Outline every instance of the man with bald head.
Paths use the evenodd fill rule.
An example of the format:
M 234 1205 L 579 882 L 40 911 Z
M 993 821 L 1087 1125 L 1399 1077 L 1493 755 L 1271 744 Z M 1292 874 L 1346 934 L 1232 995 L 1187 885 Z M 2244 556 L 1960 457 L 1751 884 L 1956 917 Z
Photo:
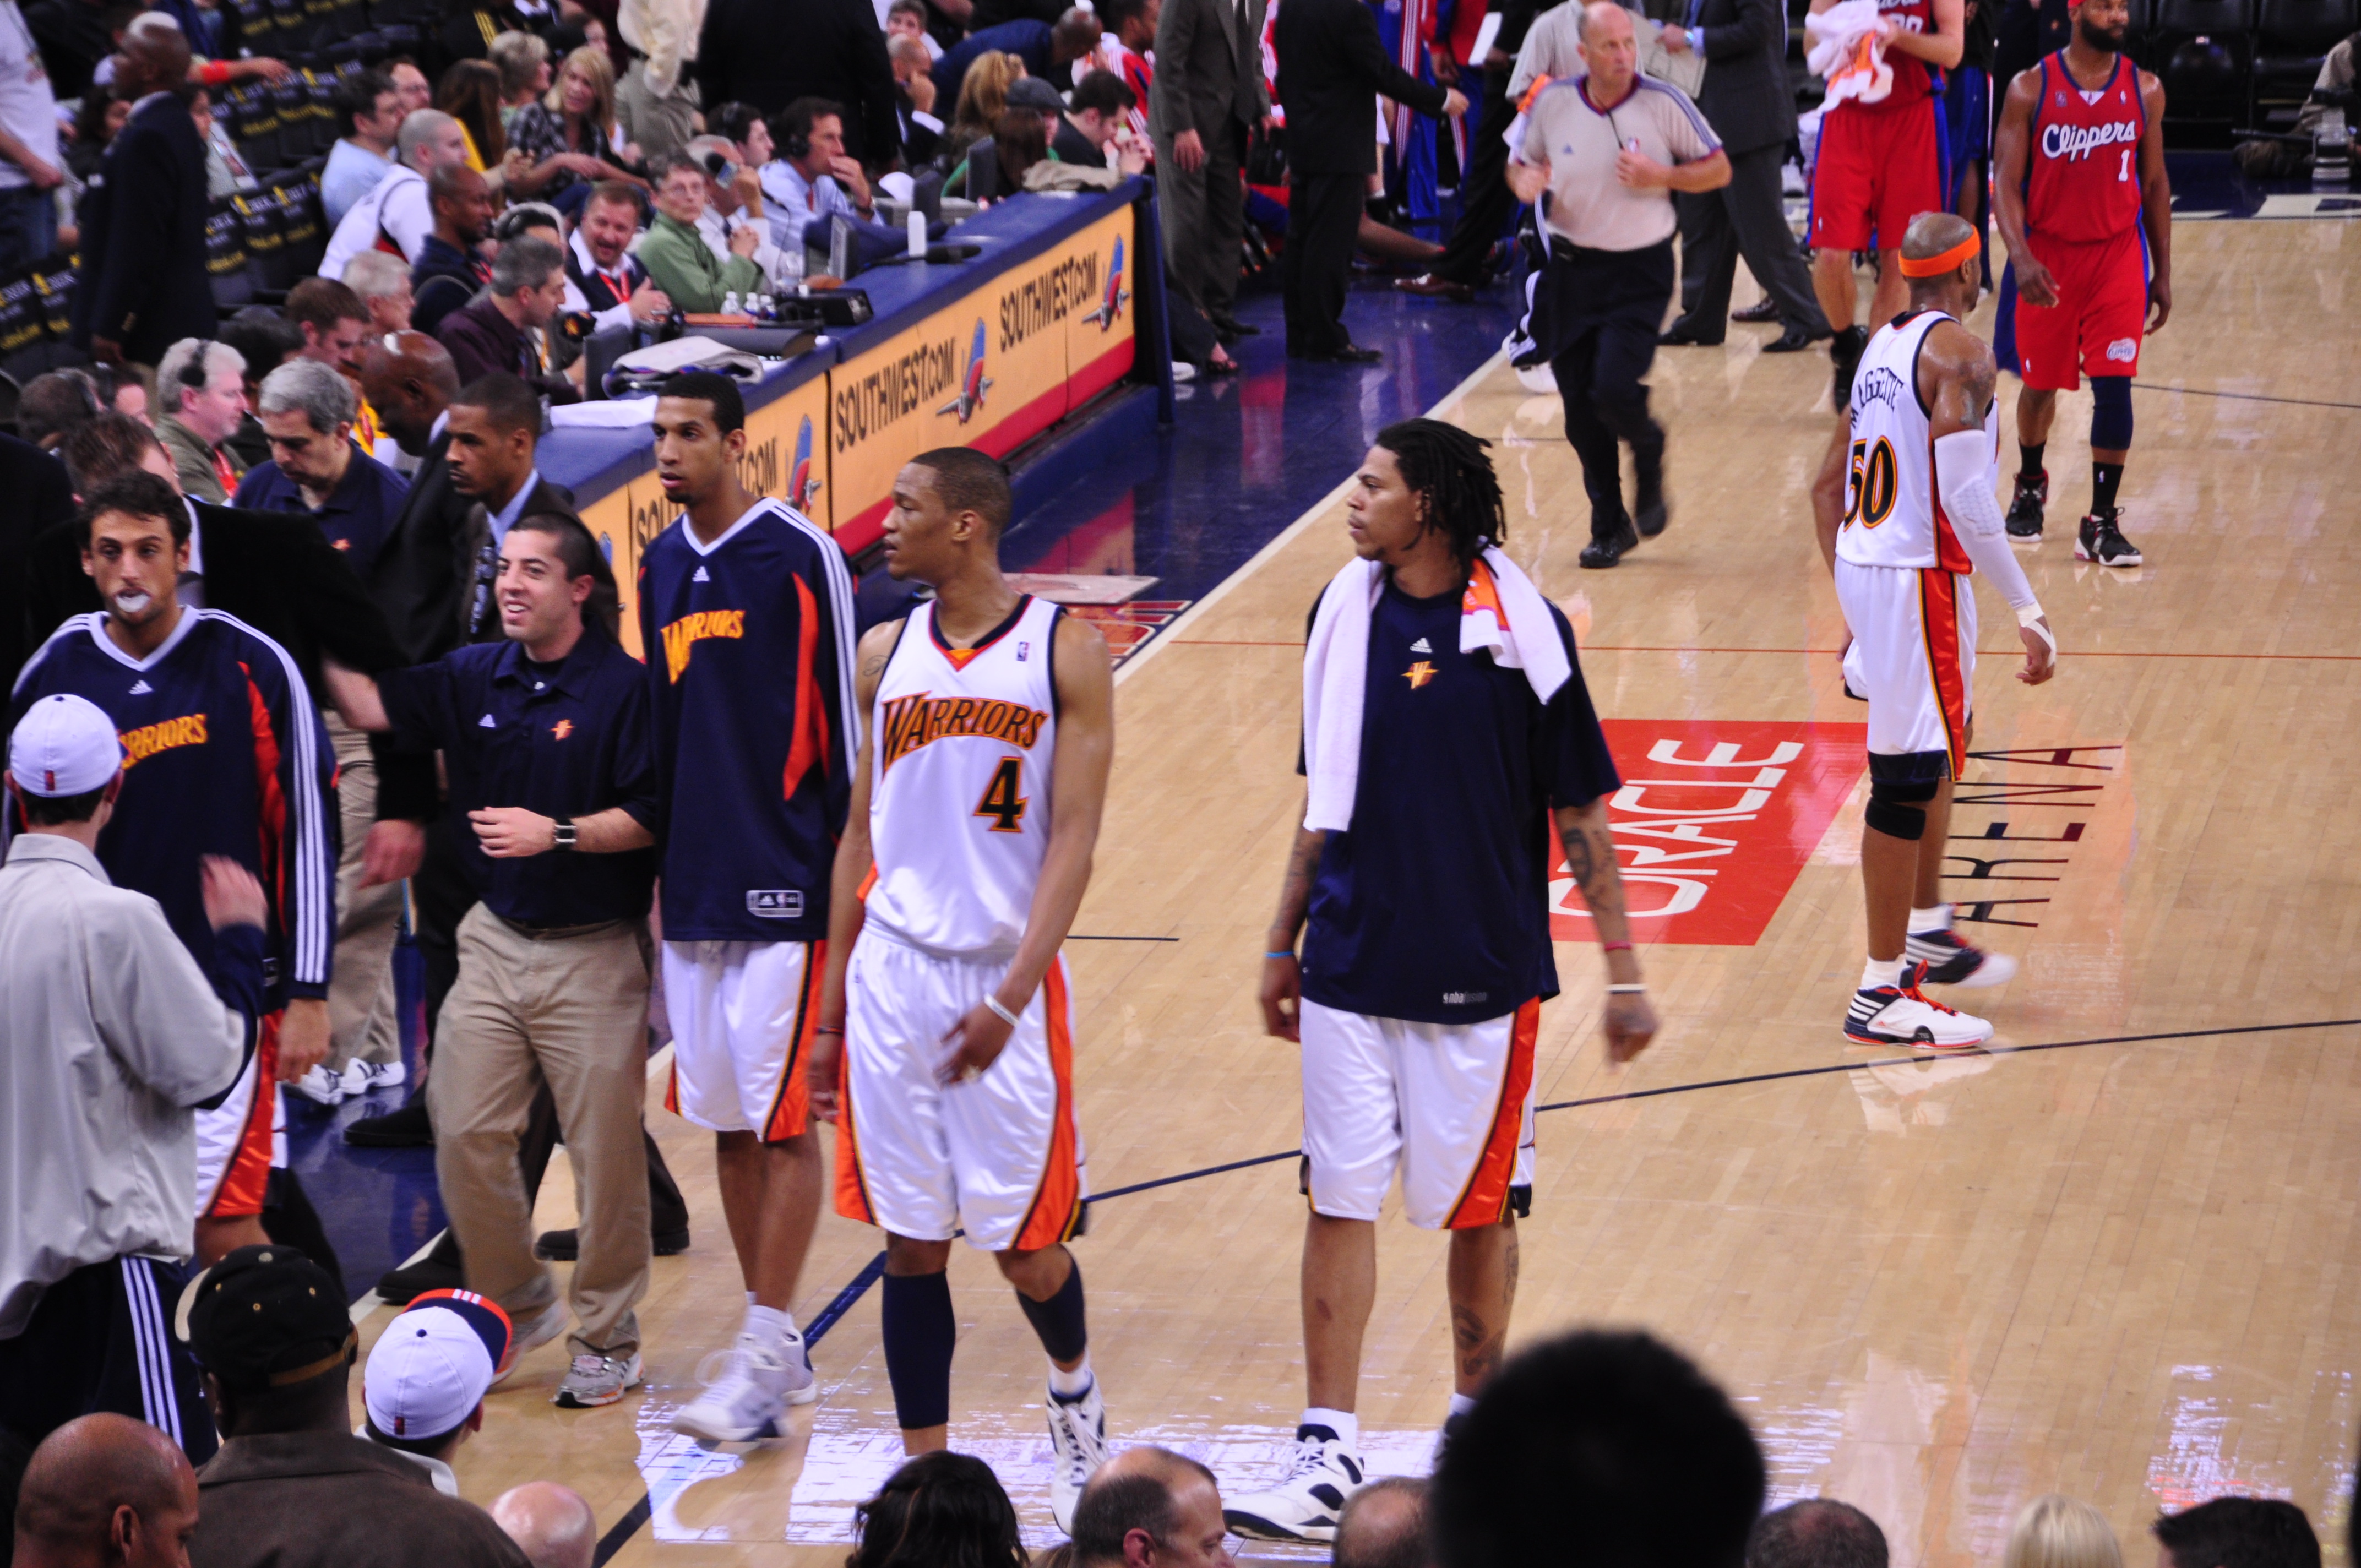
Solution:
M 1340 1513 L 1333 1547 L 1332 1568 L 1428 1568 L 1434 1561 L 1430 1545 L 1427 1519 L 1428 1481 L 1417 1477 L 1388 1475 L 1351 1494 Z
M 69 1422 L 45 1439 L 31 1458 L 20 1487 L 15 1520 L 14 1562 L 17 1568 L 184 1568 L 200 1512 L 195 1474 L 180 1447 L 157 1428 L 123 1415 L 101 1412 Z
M 494 1500 L 489 1510 L 492 1517 L 536 1568 L 591 1568 L 598 1540 L 597 1519 L 588 1503 L 572 1488 L 555 1482 L 532 1482 L 511 1488 Z
M 1925 998 L 1922 985 L 1993 986 L 2014 975 L 2015 959 L 1973 948 L 1954 931 L 1943 885 L 1952 790 L 1964 767 L 1972 726 L 1978 614 L 1968 576 L 1981 568 L 2014 609 L 2026 657 L 2016 679 L 2039 685 L 2056 672 L 2057 641 L 2007 537 L 1994 488 L 1997 426 L 1994 354 L 1963 324 L 1981 289 L 1981 237 L 1976 227 L 1949 213 L 1924 212 L 1910 222 L 1897 257 L 1910 307 L 1869 337 L 1813 493 L 1816 525 L 1852 640 L 1843 658 L 1846 692 L 1867 699 L 1870 793 L 1860 856 L 1867 904 L 1868 961 L 1841 1025 L 1850 1042 L 1905 1049 L 1971 1050 L 1992 1036 L 1992 1024 Z
M 1126 1449 L 1104 1464 L 1086 1485 L 1076 1506 L 1072 1532 L 1074 1568 L 1232 1568 L 1218 1486 L 1214 1475 L 1200 1463 L 1160 1447 L 1143 1446 Z
M 161 11 L 138 16 L 126 30 L 115 67 L 115 91 L 136 104 L 131 116 L 106 150 L 103 180 L 94 181 L 83 210 L 82 279 L 72 296 L 71 342 L 103 363 L 155 365 L 168 346 L 181 338 L 212 336 L 217 316 L 204 264 L 207 197 L 204 148 L 185 105 L 170 93 L 187 75 L 192 51 L 177 22 Z

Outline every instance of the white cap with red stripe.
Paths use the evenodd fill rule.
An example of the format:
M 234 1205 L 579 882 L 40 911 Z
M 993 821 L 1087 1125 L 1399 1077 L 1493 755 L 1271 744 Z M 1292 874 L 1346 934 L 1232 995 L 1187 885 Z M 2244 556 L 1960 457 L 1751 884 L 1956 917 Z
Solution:
M 17 790 L 48 798 L 80 795 L 105 785 L 121 769 L 124 751 L 115 726 L 101 707 L 78 695 L 60 694 L 42 698 L 28 708 L 10 737 L 7 765 Z

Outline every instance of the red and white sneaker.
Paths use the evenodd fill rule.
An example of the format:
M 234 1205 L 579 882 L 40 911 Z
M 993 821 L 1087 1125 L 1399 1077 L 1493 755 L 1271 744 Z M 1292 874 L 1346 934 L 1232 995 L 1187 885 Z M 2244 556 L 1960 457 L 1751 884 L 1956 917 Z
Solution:
M 1918 983 L 1957 985 L 1968 989 L 2004 984 L 2017 970 L 2017 959 L 2007 955 L 1982 950 L 1963 940 L 1951 927 L 1911 935 L 1906 938 L 1905 960 L 1925 966 Z
M 1981 1045 L 1993 1035 L 1993 1025 L 1985 1020 L 1966 1014 L 1925 997 L 1919 989 L 1927 966 L 1906 961 L 1897 984 L 1857 990 L 1843 1024 L 1846 1037 L 1856 1044 L 1964 1051 Z

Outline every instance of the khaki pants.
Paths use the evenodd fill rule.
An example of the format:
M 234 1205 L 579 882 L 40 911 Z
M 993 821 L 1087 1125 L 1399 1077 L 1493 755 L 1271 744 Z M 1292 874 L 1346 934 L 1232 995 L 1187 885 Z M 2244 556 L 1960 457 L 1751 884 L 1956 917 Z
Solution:
M 534 1094 L 545 1080 L 553 1094 L 576 1185 L 581 1249 L 570 1286 L 573 1353 L 627 1358 L 640 1348 L 634 1305 L 647 1288 L 650 1255 L 648 1178 L 642 1137 L 649 961 L 637 927 L 618 922 L 536 936 L 506 923 L 478 904 L 457 928 L 459 975 L 442 1009 L 427 1094 L 436 1135 L 436 1170 L 443 1202 L 464 1255 L 468 1287 L 497 1301 L 520 1329 L 557 1299 L 554 1277 L 533 1255 L 532 1219 L 517 1154 Z
M 637 145 L 643 159 L 652 160 L 663 155 L 681 150 L 696 134 L 697 98 L 686 88 L 676 83 L 671 94 L 658 94 L 648 79 L 645 60 L 634 60 L 618 82 L 616 93 L 616 113 L 628 142 Z
M 343 842 L 337 874 L 338 921 L 329 997 L 332 1045 L 326 1066 L 338 1073 L 354 1058 L 376 1062 L 398 1061 L 400 1050 L 391 961 L 403 903 L 400 883 L 368 888 L 360 886 L 366 839 L 375 817 L 378 781 L 366 734 L 347 727 L 334 710 L 324 710 L 339 771 L 337 794 Z

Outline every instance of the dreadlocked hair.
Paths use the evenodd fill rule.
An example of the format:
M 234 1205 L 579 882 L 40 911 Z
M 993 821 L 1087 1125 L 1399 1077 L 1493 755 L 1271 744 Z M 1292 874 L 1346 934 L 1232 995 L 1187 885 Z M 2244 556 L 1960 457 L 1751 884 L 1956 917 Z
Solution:
M 1470 567 L 1486 544 L 1500 544 L 1506 538 L 1505 509 L 1501 489 L 1488 453 L 1489 443 L 1461 428 L 1434 420 L 1420 418 L 1392 423 L 1377 433 L 1375 444 L 1393 454 L 1407 488 L 1423 499 L 1422 521 L 1444 534 L 1462 569 Z

